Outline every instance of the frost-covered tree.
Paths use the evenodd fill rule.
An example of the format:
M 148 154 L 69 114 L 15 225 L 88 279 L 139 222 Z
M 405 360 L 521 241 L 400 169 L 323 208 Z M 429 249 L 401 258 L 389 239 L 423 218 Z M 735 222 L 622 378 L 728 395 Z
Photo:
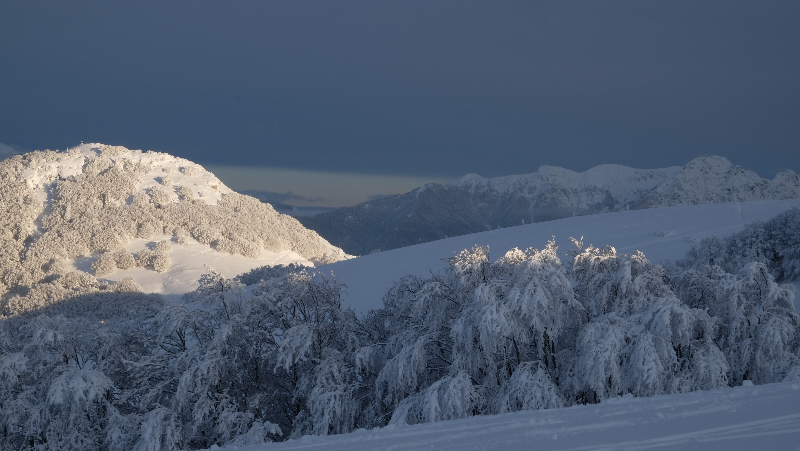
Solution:
M 77 449 L 113 449 L 110 428 L 125 416 L 126 407 L 119 396 L 127 381 L 121 358 L 131 350 L 144 351 L 140 346 L 131 346 L 131 340 L 136 329 L 145 326 L 147 316 L 153 314 L 162 305 L 159 297 L 133 293 L 99 293 L 81 295 L 41 309 L 38 315 L 18 315 L 0 321 L 0 415 L 0 449 L 72 450 Z
M 380 342 L 360 350 L 360 362 L 375 375 L 376 412 L 383 412 L 395 422 L 419 422 L 514 410 L 529 403 L 546 407 L 562 405 L 561 394 L 550 380 L 558 380 L 562 358 L 569 362 L 578 330 L 584 319 L 583 308 L 576 300 L 565 270 L 557 256 L 555 244 L 550 243 L 544 250 L 512 250 L 495 263 L 490 262 L 487 248 L 476 247 L 449 259 L 444 275 L 435 275 L 427 281 L 412 277 L 404 279 L 390 290 L 385 299 L 385 310 L 373 313 L 368 320 Z
M 644 396 L 714 388 L 725 384 L 728 367 L 714 340 L 715 324 L 705 311 L 682 304 L 665 281 L 666 274 L 662 267 L 651 264 L 641 252 L 633 255 L 617 254 L 613 248 L 598 249 L 591 246 L 583 249 L 577 240 L 578 248 L 573 257 L 571 276 L 575 282 L 575 290 L 590 316 L 588 323 L 580 332 L 576 348 L 576 359 L 567 379 L 573 387 L 575 400 L 581 402 L 594 402 L 628 393 Z
M 743 267 L 737 274 L 729 274 L 717 266 L 707 266 L 696 269 L 682 270 L 676 267 L 672 269 L 671 284 L 688 305 L 707 310 L 716 321 L 716 332 L 713 339 L 724 353 L 729 364 L 728 378 L 731 384 L 738 385 L 745 379 L 760 383 L 775 382 L 787 376 L 798 363 L 800 319 L 795 311 L 793 303 L 795 294 L 791 286 L 778 286 L 765 264 L 753 262 Z
M 186 296 L 183 303 L 168 306 L 158 317 L 160 331 L 156 341 L 164 352 L 145 357 L 129 365 L 139 377 L 151 378 L 145 386 L 160 387 L 157 392 L 151 389 L 138 395 L 149 403 L 145 410 L 167 406 L 181 427 L 173 433 L 154 433 L 147 436 L 160 440 L 171 436 L 177 441 L 170 446 L 197 448 L 229 444 L 260 443 L 293 435 L 340 433 L 353 430 L 361 413 L 359 390 L 364 391 L 355 377 L 352 353 L 358 344 L 358 322 L 351 311 L 342 310 L 340 302 L 341 284 L 299 267 L 293 267 L 277 279 L 262 281 L 248 295 L 237 280 L 227 279 L 210 269 L 201 279 L 199 288 Z M 164 389 L 171 391 L 172 396 L 162 397 Z
M 492 265 L 491 279 L 476 287 L 472 297 L 453 323 L 451 334 L 454 339 L 454 346 L 452 355 L 454 368 L 464 371 L 477 383 L 482 404 L 491 404 L 490 399 L 505 391 L 502 387 L 511 379 L 520 365 L 532 362 L 543 371 L 539 378 L 559 379 L 563 359 L 569 360 L 577 333 L 584 320 L 584 308 L 576 299 L 565 269 L 558 258 L 556 245 L 552 241 L 541 251 L 530 249 L 524 252 L 515 248 Z M 562 404 L 557 395 L 546 403 L 553 405 Z M 538 397 L 546 392 L 532 394 L 518 393 L 523 397 Z M 539 386 L 520 384 L 519 389 L 528 387 L 539 391 Z M 527 377 L 520 373 L 515 381 Z

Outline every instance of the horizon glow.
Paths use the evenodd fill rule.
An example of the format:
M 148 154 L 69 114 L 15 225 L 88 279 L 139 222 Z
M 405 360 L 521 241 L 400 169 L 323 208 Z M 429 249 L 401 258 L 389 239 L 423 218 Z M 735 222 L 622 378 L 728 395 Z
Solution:
M 366 174 L 335 172 L 311 171 L 270 167 L 230 166 L 205 165 L 204 168 L 216 175 L 225 185 L 236 191 L 245 191 L 252 190 L 285 194 L 290 193 L 294 196 L 286 202 L 298 206 L 327 207 L 332 208 L 356 205 L 376 197 L 404 193 L 429 183 L 445 184 L 455 179 L 451 177 L 433 176 L 398 176 L 378 174 Z

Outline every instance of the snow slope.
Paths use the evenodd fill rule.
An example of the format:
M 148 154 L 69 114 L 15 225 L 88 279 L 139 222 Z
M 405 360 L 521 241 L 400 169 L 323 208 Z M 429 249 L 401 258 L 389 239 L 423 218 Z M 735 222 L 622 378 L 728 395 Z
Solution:
M 298 440 L 235 448 L 243 451 L 296 450 L 352 450 L 464 450 L 624 450 L 665 449 L 696 450 L 785 450 L 800 448 L 800 382 L 786 382 L 773 384 L 718 389 L 710 391 L 637 398 L 627 395 L 598 404 L 548 410 L 523 411 L 501 415 L 481 416 L 429 424 L 397 427 L 390 426 L 368 431 L 362 430 L 349 434 L 320 437 L 306 436 Z
M 259 258 L 252 258 L 239 255 L 218 252 L 209 245 L 200 243 L 188 237 L 186 245 L 173 247 L 169 254 L 173 264 L 168 270 L 162 273 L 139 267 L 123 270 L 118 270 L 112 274 L 102 277 L 98 277 L 98 281 L 117 282 L 127 277 L 133 278 L 141 287 L 144 293 L 158 293 L 172 300 L 177 300 L 185 293 L 195 290 L 198 286 L 198 281 L 209 266 L 228 279 L 258 267 L 295 263 L 313 267 L 314 263 L 294 252 L 286 250 L 279 252 L 262 251 Z M 128 252 L 135 253 L 147 248 L 150 243 L 171 239 L 167 234 L 145 239 L 132 239 L 125 248 Z M 87 257 L 79 257 L 69 263 L 70 269 L 92 273 L 91 265 L 98 259 L 95 255 Z
M 488 245 L 495 260 L 514 247 L 522 249 L 532 247 L 541 249 L 554 235 L 562 253 L 572 247 L 568 239 L 584 237 L 584 243 L 597 246 L 612 245 L 620 252 L 631 254 L 639 249 L 653 262 L 681 258 L 694 242 L 707 236 L 726 236 L 742 230 L 746 222 L 765 220 L 791 207 L 800 206 L 800 199 L 775 201 L 745 202 L 739 203 L 742 213 L 740 217 L 735 203 L 676 206 L 575 217 L 494 230 L 446 239 L 373 254 L 325 266 L 323 271 L 331 271 L 348 286 L 344 304 L 361 313 L 382 307 L 382 298 L 387 288 L 400 278 L 410 274 L 425 276 L 444 267 L 443 259 L 475 245 Z

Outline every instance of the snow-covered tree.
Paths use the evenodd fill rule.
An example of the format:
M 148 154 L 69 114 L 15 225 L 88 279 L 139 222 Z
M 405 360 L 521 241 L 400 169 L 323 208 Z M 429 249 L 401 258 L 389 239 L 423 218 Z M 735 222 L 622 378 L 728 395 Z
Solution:
M 728 376 L 731 384 L 739 385 L 745 379 L 760 383 L 774 382 L 784 378 L 792 367 L 798 364 L 798 332 L 800 328 L 800 318 L 795 311 L 793 303 L 795 294 L 791 286 L 778 286 L 765 264 L 753 262 L 743 267 L 737 274 L 729 274 L 717 266 L 708 266 L 687 270 L 673 269 L 672 284 L 687 303 L 698 308 L 707 309 L 708 313 L 716 319 L 718 329 L 713 339 L 724 353 L 730 366 Z

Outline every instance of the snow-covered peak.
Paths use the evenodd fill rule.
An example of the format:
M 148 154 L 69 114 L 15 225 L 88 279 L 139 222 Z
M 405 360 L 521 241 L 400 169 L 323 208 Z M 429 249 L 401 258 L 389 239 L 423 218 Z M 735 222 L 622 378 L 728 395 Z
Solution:
M 488 179 L 481 176 L 473 173 L 469 173 L 450 183 L 449 186 L 458 186 L 470 188 L 471 187 L 483 187 L 488 185 L 492 179 Z
M 193 162 L 163 153 L 96 144 L 87 144 L 61 151 L 39 151 L 14 156 L 0 162 L 0 211 L 6 212 L 0 218 L 0 295 L 36 293 L 35 288 L 77 269 L 112 282 L 130 276 L 149 291 L 176 294 L 192 290 L 206 263 L 226 274 L 235 269 L 236 273 L 260 266 L 291 263 L 324 264 L 348 258 L 346 254 L 292 218 L 278 213 L 268 204 L 233 191 L 212 174 Z M 51 301 L 32 300 L 35 305 Z
M 34 190 L 42 201 L 47 201 L 49 189 L 58 181 L 88 172 L 98 172 L 115 166 L 125 171 L 137 173 L 140 183 L 137 191 L 144 193 L 153 188 L 161 189 L 174 201 L 178 200 L 177 188 L 185 187 L 194 192 L 198 199 L 207 204 L 216 205 L 224 194 L 234 193 L 215 176 L 196 163 L 164 153 L 150 151 L 132 150 L 119 146 L 112 146 L 96 143 L 88 143 L 62 151 L 35 152 L 18 157 L 26 163 L 20 177 Z

